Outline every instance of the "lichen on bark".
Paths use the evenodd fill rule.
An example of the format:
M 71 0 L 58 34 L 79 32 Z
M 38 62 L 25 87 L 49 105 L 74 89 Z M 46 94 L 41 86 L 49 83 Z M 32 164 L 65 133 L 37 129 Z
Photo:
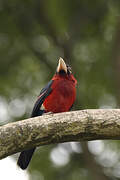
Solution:
M 50 144 L 55 143 L 75 141 L 95 140 L 98 139 L 120 139 L 120 109 L 90 109 L 88 110 L 84 110 L 74 111 L 63 113 L 59 113 L 47 115 L 42 116 L 28 119 L 12 123 L 10 123 L 0 127 L 0 159 L 21 151 L 25 149 L 28 149 L 32 147 Z

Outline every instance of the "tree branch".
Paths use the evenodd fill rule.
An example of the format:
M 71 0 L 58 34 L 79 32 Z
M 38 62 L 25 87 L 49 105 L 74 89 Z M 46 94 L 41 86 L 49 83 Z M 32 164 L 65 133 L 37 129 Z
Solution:
M 0 159 L 1 159 L 13 154 L 32 147 L 43 145 L 47 145 L 53 143 L 57 143 L 75 141 L 103 139 L 120 139 L 120 109 L 101 109 L 96 110 L 94 109 L 92 110 L 86 110 L 74 111 L 65 113 L 61 113 L 46 115 L 16 122 L 5 125 L 0 127 Z

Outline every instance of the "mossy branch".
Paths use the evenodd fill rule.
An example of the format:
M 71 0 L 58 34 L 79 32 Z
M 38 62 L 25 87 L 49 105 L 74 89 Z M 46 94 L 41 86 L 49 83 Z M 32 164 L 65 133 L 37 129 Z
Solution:
M 54 143 L 68 142 L 73 141 L 83 141 L 87 140 L 108 139 L 120 139 L 120 109 L 94 109 L 92 110 L 88 109 L 90 110 L 70 111 L 72 112 L 45 115 L 20 121 L 14 123 L 10 123 L 6 125 L 0 127 L 0 159 L 4 158 L 8 156 L 21 151 L 25 149 L 29 149 L 29 148 L 42 145 L 46 145 Z

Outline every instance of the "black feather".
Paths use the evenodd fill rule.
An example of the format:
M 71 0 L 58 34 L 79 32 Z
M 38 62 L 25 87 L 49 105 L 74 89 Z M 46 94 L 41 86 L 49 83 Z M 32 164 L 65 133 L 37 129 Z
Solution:
M 40 108 L 44 101 L 47 96 L 49 96 L 49 95 L 51 92 L 52 91 L 51 86 L 53 82 L 53 80 L 52 80 L 45 86 L 46 87 L 42 89 L 40 93 L 40 97 L 39 95 L 38 99 L 35 104 L 32 112 L 31 117 L 41 116 L 44 112 L 45 114 L 45 110 L 41 110 Z M 27 168 L 29 164 L 33 154 L 36 148 L 31 148 L 33 149 L 26 150 L 20 153 L 20 155 L 18 159 L 17 163 L 20 168 L 24 170 L 25 169 Z
M 24 170 L 25 169 L 26 169 L 29 164 L 30 161 L 35 150 L 35 148 L 27 150 L 26 150 L 20 153 L 19 159 L 18 159 L 17 163 L 20 168 Z
M 40 98 L 39 97 L 35 104 L 32 112 L 31 117 L 34 117 L 39 116 L 43 114 L 43 110 L 40 110 L 40 108 L 43 103 L 45 99 L 51 92 L 52 91 L 51 86 L 53 82 L 53 80 L 51 80 L 41 91 L 39 96 Z

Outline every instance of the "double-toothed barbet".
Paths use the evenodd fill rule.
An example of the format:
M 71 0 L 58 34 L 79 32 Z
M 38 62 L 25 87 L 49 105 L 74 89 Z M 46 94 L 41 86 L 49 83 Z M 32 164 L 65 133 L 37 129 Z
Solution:
M 43 115 L 43 113 L 51 112 L 53 113 L 66 112 L 70 110 L 75 100 L 76 96 L 76 87 L 77 81 L 72 74 L 70 66 L 66 65 L 66 64 L 62 58 L 60 58 L 59 61 L 56 71 L 56 72 L 53 77 L 49 82 L 41 91 L 35 104 L 32 112 L 31 117 L 34 117 Z M 18 166 L 22 169 L 26 169 L 27 168 L 29 164 L 33 154 L 35 150 L 35 148 L 31 148 L 33 149 L 23 150 L 25 151 L 21 152 L 17 162 Z M 42 110 L 41 108 L 42 105 Z M 44 110 L 43 108 L 44 106 Z

